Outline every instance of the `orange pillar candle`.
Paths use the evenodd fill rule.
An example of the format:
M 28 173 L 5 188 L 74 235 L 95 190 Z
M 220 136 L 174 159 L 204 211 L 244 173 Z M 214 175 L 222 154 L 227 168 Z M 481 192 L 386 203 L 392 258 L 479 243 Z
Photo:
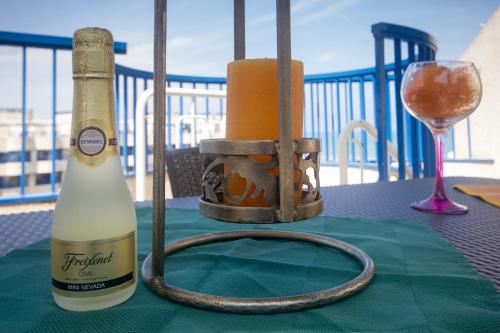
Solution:
M 278 126 L 278 94 L 277 59 L 245 59 L 230 62 L 227 67 L 227 103 L 226 126 L 226 139 L 235 140 L 278 140 L 279 133 Z M 293 116 L 293 139 L 301 139 L 303 134 L 303 109 L 304 77 L 303 62 L 292 59 L 291 68 L 292 108 Z
M 226 125 L 226 139 L 233 140 L 279 140 L 278 113 L 278 86 L 277 59 L 245 59 L 229 62 L 227 69 L 227 102 Z M 304 78 L 303 63 L 292 59 L 291 70 L 293 136 L 295 140 L 303 138 L 303 91 Z M 237 175 L 228 179 L 228 191 L 234 195 L 242 195 L 246 187 L 246 180 Z M 242 202 L 242 206 L 264 207 L 269 205 L 265 202 L 263 191 L 256 199 L 250 198 L 255 190 L 251 188 L 249 193 Z M 252 158 L 259 162 L 270 162 L 271 156 L 257 155 Z M 301 187 L 295 192 L 295 203 L 301 202 Z M 300 171 L 296 170 L 293 175 L 296 182 L 300 179 Z M 279 174 L 279 170 L 277 167 L 270 173 Z

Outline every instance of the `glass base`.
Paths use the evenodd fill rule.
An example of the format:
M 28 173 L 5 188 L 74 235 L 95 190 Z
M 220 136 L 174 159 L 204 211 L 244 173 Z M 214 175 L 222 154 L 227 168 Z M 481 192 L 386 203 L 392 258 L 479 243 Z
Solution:
M 431 197 L 422 201 L 412 203 L 411 207 L 417 210 L 433 214 L 458 215 L 466 214 L 468 211 L 468 207 L 454 202 L 446 197 L 431 196 Z

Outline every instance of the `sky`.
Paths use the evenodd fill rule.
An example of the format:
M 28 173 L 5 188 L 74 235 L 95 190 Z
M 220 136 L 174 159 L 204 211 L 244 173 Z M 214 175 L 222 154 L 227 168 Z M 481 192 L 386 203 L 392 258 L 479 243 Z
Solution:
M 429 32 L 437 38 L 439 46 L 437 59 L 454 59 L 459 58 L 499 5 L 498 0 L 292 0 L 292 57 L 304 61 L 306 74 L 331 72 L 374 66 L 374 44 L 370 29 L 371 24 L 382 22 L 401 24 Z M 127 55 L 116 55 L 116 63 L 152 71 L 153 57 L 153 0 L 88 0 L 84 1 L 54 0 L 0 0 L 0 30 L 62 36 L 71 36 L 76 29 L 88 26 L 97 26 L 109 29 L 113 34 L 116 41 L 127 42 Z M 225 76 L 226 64 L 233 58 L 233 0 L 170 0 L 168 4 L 167 23 L 167 73 L 178 74 Z M 276 43 L 275 0 L 246 0 L 246 40 L 247 58 L 276 57 Z M 34 109 L 36 118 L 49 116 L 50 106 L 51 52 L 46 50 L 28 49 L 28 107 Z M 0 107 L 20 107 L 21 64 L 19 48 L 0 46 Z M 71 52 L 61 51 L 58 55 L 57 79 L 58 83 L 58 110 L 71 110 Z

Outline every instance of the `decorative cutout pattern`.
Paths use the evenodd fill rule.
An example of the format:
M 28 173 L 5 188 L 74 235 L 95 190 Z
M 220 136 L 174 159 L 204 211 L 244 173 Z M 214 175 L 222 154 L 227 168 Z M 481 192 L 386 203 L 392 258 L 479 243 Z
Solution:
M 259 194 L 264 190 L 264 196 L 267 204 L 272 207 L 279 206 L 279 177 L 269 171 L 279 166 L 277 155 L 271 156 L 271 161 L 264 163 L 259 162 L 252 158 L 252 155 L 227 155 L 204 154 L 202 184 L 203 191 L 201 199 L 212 203 L 236 206 L 240 205 L 244 199 L 250 192 L 254 188 L 251 194 L 251 199 L 256 199 Z M 304 159 L 302 154 L 298 154 L 298 163 L 294 163 L 294 170 L 300 170 L 300 176 L 297 183 L 294 184 L 294 189 L 306 187 L 308 189 L 302 192 L 302 203 L 308 203 L 319 199 L 319 152 L 308 153 Z M 237 195 L 229 192 L 228 185 L 228 180 L 237 175 L 246 180 L 246 185 L 243 194 Z M 311 168 L 314 172 L 315 186 L 306 171 Z

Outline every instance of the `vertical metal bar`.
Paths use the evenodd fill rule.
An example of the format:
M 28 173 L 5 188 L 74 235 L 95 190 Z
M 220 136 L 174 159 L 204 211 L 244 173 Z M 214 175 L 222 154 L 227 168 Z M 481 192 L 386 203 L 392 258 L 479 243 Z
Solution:
M 304 133 L 306 133 L 307 125 L 307 120 L 306 103 L 306 84 L 304 81 L 303 90 L 303 97 L 304 95 L 303 102 L 303 132 L 306 137 L 308 136 Z
M 192 97 L 191 102 L 191 106 L 190 106 L 192 118 L 190 131 L 191 131 L 190 135 L 191 139 L 190 146 L 195 148 L 196 144 L 197 125 L 196 112 L 197 108 L 196 107 L 196 97 Z M 194 81 L 192 84 L 192 88 L 196 90 L 196 85 Z
M 120 110 L 119 106 L 120 104 L 120 100 L 119 81 L 119 75 L 117 72 L 115 75 L 115 118 L 116 116 L 115 123 L 116 121 L 115 126 L 117 130 L 117 137 L 119 141 L 120 141 L 120 128 L 119 124 Z M 120 142 L 118 143 L 120 146 Z M 121 151 L 120 154 L 121 156 Z
M 349 122 L 353 121 L 354 117 L 353 110 L 353 104 L 352 81 L 353 80 L 349 79 Z M 351 141 L 352 139 L 350 146 L 352 160 L 355 161 L 355 153 L 354 136 L 354 132 L 351 132 Z
M 315 87 L 316 98 L 315 101 L 314 106 L 315 104 L 315 118 L 317 121 L 317 136 L 318 136 L 323 139 L 324 139 L 322 135 L 321 136 L 320 121 L 320 105 L 319 101 L 320 97 L 319 88 L 319 82 L 316 82 Z
M 52 121 L 51 127 L 52 143 L 51 158 L 52 166 L 50 182 L 51 182 L 51 192 L 54 193 L 56 192 L 56 184 L 57 180 L 56 171 L 56 162 L 57 158 L 56 149 L 57 149 L 56 144 L 56 95 L 57 89 L 56 85 L 57 81 L 57 52 L 55 48 L 52 51 L 52 112 L 51 123 Z
M 335 138 L 337 137 L 334 133 L 334 123 L 335 125 L 334 117 L 335 113 L 334 112 L 334 100 L 333 93 L 334 95 L 333 88 L 333 82 L 330 82 L 330 97 L 331 113 L 330 117 L 331 119 L 332 139 L 332 154 L 333 158 L 331 159 L 335 160 L 336 152 L 336 145 Z
M 364 81 L 363 77 L 360 77 L 359 83 L 360 87 L 359 94 L 360 112 L 360 116 L 362 120 L 366 120 L 366 111 L 365 98 Z M 367 140 L 366 131 L 362 131 L 361 136 L 362 140 L 363 150 L 362 152 L 364 161 L 368 161 L 367 146 Z
M 375 37 L 375 43 L 376 73 L 375 80 L 376 102 L 375 109 L 377 133 L 378 137 L 377 142 L 377 154 L 379 177 L 379 181 L 384 181 L 388 179 L 387 141 L 386 110 L 386 84 L 385 61 L 384 37 Z
M 245 0 L 234 0 L 234 59 L 237 60 L 241 59 L 245 59 Z
M 184 129 L 183 123 L 181 123 L 180 126 L 180 142 L 176 142 L 176 148 L 181 148 L 183 147 L 183 143 Z M 179 96 L 179 115 L 183 116 L 183 96 Z M 181 83 L 179 85 L 181 89 L 183 86 L 183 82 L 179 82 Z
M 311 81 L 310 86 L 310 106 L 311 124 L 311 137 L 315 137 L 316 136 L 315 134 L 314 109 L 314 97 L 313 88 L 313 84 Z
M 326 81 L 324 81 L 323 84 L 323 98 L 324 118 L 324 134 L 325 138 L 324 145 L 326 147 L 325 152 L 325 156 L 326 156 L 325 160 L 328 161 L 330 157 L 329 152 L 329 148 L 330 144 L 328 134 L 328 119 L 327 100 Z
M 223 108 L 223 101 L 221 97 L 219 100 L 219 111 L 220 119 L 222 119 L 224 115 Z M 219 90 L 223 90 L 223 85 L 221 82 L 219 85 Z
M 339 84 L 340 86 L 340 81 L 336 81 L 336 93 L 337 117 L 337 130 L 336 137 L 339 137 L 341 130 L 341 125 L 340 106 L 340 89 Z
M 134 165 L 133 170 L 135 175 L 136 166 L 137 164 L 136 151 L 136 123 L 135 121 L 136 117 L 136 113 L 137 93 L 137 79 L 135 76 L 133 79 L 133 102 L 132 106 L 133 110 L 133 148 L 132 146 L 133 153 L 133 157 Z M 146 151 L 146 157 L 147 155 L 147 149 Z
M 155 284 L 162 285 L 164 281 L 164 261 L 165 223 L 165 89 L 166 67 L 166 32 L 167 0 L 155 0 L 154 43 L 154 142 L 153 177 L 153 222 L 152 245 L 152 275 Z
M 386 124 L 386 131 L 387 139 L 388 141 L 392 141 L 392 114 L 391 103 L 390 92 L 391 94 L 390 88 L 390 84 L 391 80 L 389 77 L 388 72 L 386 72 Z
M 145 145 L 145 152 L 146 150 L 145 159 L 145 164 L 146 174 L 148 170 L 148 159 L 149 153 L 148 134 L 148 103 L 146 103 L 145 108 L 145 120 L 146 118 L 145 125 L 145 141 L 144 139 Z M 147 90 L 148 86 L 148 84 L 147 79 L 144 79 L 143 82 L 143 91 Z
M 293 162 L 294 144 L 292 136 L 292 109 L 291 86 L 291 43 L 290 4 L 290 0 L 276 0 L 277 22 L 278 86 L 279 132 L 279 161 L 280 175 L 279 179 L 280 185 L 280 215 L 282 221 L 287 222 L 293 221 L 295 216 L 294 207 L 294 193 Z
M 172 112 L 171 97 L 169 94 L 167 97 L 167 135 L 168 145 L 168 149 L 172 149 L 173 148 L 172 143 L 172 125 L 171 121 L 172 117 Z M 167 86 L 169 87 L 171 86 L 171 82 L 167 80 Z
M 26 48 L 27 47 L 23 46 L 22 51 L 22 114 L 21 147 L 21 166 L 20 189 L 21 195 L 25 195 L 26 179 L 26 158 L 27 154 L 26 149 L 26 111 L 27 113 L 26 106 Z
M 205 112 L 206 118 L 208 121 L 209 117 L 209 99 L 207 96 L 205 99 Z M 209 87 L 207 82 L 205 85 L 205 89 L 208 90 Z
M 411 153 L 411 158 L 412 172 L 413 178 L 420 178 L 420 160 L 419 145 L 418 124 L 416 119 L 412 116 L 408 119 L 410 119 L 410 140 L 408 140 L 409 146 Z M 410 64 L 415 61 L 415 46 L 413 42 L 408 42 L 408 58 Z
M 348 103 L 348 90 L 347 81 L 345 81 L 344 84 L 344 108 L 345 124 L 343 125 L 347 125 L 349 122 L 349 117 L 348 112 L 349 114 Z M 353 161 L 354 159 L 354 157 L 352 153 L 352 150 L 350 150 L 349 157 L 349 161 Z M 352 147 L 352 144 L 350 144 L 350 147 Z
M 394 65 L 395 91 L 395 103 L 396 115 L 397 137 L 398 159 L 398 175 L 400 180 L 405 179 L 405 168 L 406 164 L 405 159 L 404 127 L 404 112 L 400 93 L 402 76 L 401 47 L 401 39 L 394 39 L 394 57 L 395 61 Z
M 124 137 L 123 146 L 122 146 L 124 150 L 123 154 L 123 158 L 124 164 L 123 162 L 124 173 L 127 174 L 128 172 L 128 76 L 124 76 L 124 81 L 123 86 L 124 90 L 123 103 L 124 109 L 123 107 L 124 112 L 123 117 L 123 133 Z

